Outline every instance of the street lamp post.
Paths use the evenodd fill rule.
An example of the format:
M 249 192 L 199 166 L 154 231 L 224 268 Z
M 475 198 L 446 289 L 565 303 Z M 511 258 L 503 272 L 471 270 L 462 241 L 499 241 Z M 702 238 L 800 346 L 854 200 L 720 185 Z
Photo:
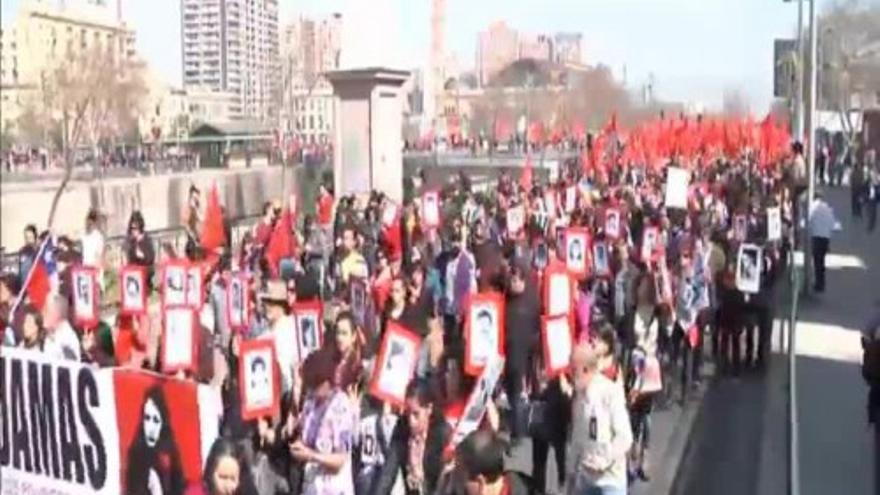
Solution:
M 818 61 L 817 52 L 818 30 L 816 14 L 816 0 L 810 0 L 809 12 L 810 22 L 810 81 L 807 101 L 808 133 L 804 141 L 807 151 L 807 163 L 808 185 L 805 211 L 806 215 L 804 253 L 804 292 L 810 291 L 812 276 L 812 248 L 809 237 L 810 209 L 815 193 L 815 170 L 817 146 L 815 141 L 816 133 L 816 117 L 818 73 Z

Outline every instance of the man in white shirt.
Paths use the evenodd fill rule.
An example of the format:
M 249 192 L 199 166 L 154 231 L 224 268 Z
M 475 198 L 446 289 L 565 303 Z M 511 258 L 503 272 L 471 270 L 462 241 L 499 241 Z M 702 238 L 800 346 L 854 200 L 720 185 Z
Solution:
M 588 344 L 581 344 L 573 352 L 571 362 L 574 378 L 574 395 L 572 401 L 572 423 L 568 445 L 569 472 L 567 478 L 567 492 L 571 494 L 627 495 L 627 454 L 633 441 L 633 437 L 623 387 L 609 379 L 599 372 L 599 355 L 596 349 Z
M 811 244 L 815 276 L 814 290 L 820 293 L 825 291 L 825 258 L 829 250 L 830 240 L 832 233 L 837 227 L 838 223 L 833 210 L 825 201 L 821 192 L 817 191 L 813 202 L 810 208 L 809 221 L 809 231 L 811 238 Z
M 67 299 L 60 295 L 54 295 L 49 297 L 43 309 L 43 318 L 46 329 L 46 334 L 44 346 L 44 353 L 55 359 L 81 361 L 81 344 L 78 336 L 72 327 L 68 319 L 69 305 Z
M 93 209 L 89 211 L 86 220 L 86 231 L 81 240 L 82 246 L 82 265 L 95 268 L 98 270 L 98 282 L 103 291 L 103 272 L 105 244 L 104 237 L 99 228 L 99 222 L 100 220 L 98 211 Z
M 269 323 L 269 331 L 259 338 L 274 339 L 276 357 L 281 373 L 282 393 L 292 392 L 294 383 L 294 371 L 299 362 L 295 323 L 292 317 L 288 314 L 287 286 L 282 280 L 272 280 L 267 283 L 266 291 L 260 294 L 260 300 L 263 304 L 266 317 Z

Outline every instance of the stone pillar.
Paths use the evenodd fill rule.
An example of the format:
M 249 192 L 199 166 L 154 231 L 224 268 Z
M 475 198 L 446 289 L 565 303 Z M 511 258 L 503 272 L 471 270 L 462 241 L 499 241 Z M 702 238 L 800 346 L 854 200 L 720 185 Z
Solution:
M 333 87 L 336 96 L 334 118 L 334 186 L 336 196 L 363 193 L 377 189 L 400 204 L 403 198 L 402 121 L 403 104 L 402 86 L 409 76 L 409 72 L 384 68 L 365 68 L 329 72 L 327 76 Z

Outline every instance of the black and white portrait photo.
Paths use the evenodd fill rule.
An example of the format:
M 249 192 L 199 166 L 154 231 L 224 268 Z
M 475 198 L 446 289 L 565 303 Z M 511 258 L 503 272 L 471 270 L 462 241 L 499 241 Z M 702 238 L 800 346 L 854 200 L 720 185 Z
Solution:
M 782 232 L 781 211 L 779 207 L 770 207 L 766 209 L 767 219 L 767 240 L 771 242 L 781 240 L 782 236 Z
M 435 227 L 440 225 L 440 219 L 439 200 L 438 193 L 433 191 L 424 193 L 422 199 L 422 212 L 424 225 L 428 227 Z
M 242 418 L 246 420 L 261 417 L 272 416 L 279 412 L 280 399 L 279 394 L 279 385 L 276 378 L 274 340 L 255 339 L 243 341 L 240 348 L 241 364 L 239 371 L 240 392 L 242 399 Z
M 570 321 L 567 315 L 561 315 L 561 316 L 544 319 L 543 337 L 543 341 L 545 361 L 545 366 L 548 376 L 553 377 L 564 371 L 568 368 L 570 356 L 573 348 L 572 335 L 570 327 Z
M 503 310 L 504 300 L 500 294 L 492 292 L 473 295 L 467 314 L 465 342 L 465 371 L 472 376 L 478 376 L 491 358 L 503 354 L 504 332 Z
M 610 274 L 610 265 L 608 255 L 608 248 L 606 242 L 596 242 L 593 247 L 593 254 L 594 268 L 596 275 L 605 276 Z
M 373 376 L 371 380 L 370 393 L 382 400 L 397 404 L 403 404 L 406 396 L 406 389 L 410 382 L 418 360 L 421 341 L 416 334 L 396 323 L 390 323 L 382 341 Z
M 610 209 L 606 211 L 604 231 L 606 236 L 613 239 L 617 239 L 620 235 L 620 212 L 615 209 Z
M 748 223 L 745 215 L 736 215 L 733 219 L 733 229 L 734 239 L 740 242 L 746 241 L 747 235 Z
M 241 329 L 247 326 L 249 317 L 245 297 L 245 280 L 240 276 L 232 276 L 229 280 L 227 300 L 228 314 L 228 319 L 230 326 L 234 329 Z
M 641 255 L 643 261 L 651 258 L 658 241 L 658 231 L 656 227 L 646 227 L 642 238 Z
M 560 270 L 558 271 L 553 271 L 547 274 L 546 291 L 546 305 L 548 314 L 555 316 L 558 315 L 566 315 L 570 311 L 571 305 L 571 279 L 567 271 Z
M 303 359 L 308 355 L 317 350 L 320 346 L 318 322 L 318 314 L 307 312 L 302 314 L 298 314 L 296 320 L 298 333 L 299 345 L 301 352 L 301 358 Z
M 72 270 L 71 275 L 74 294 L 73 301 L 74 305 L 73 308 L 75 320 L 82 325 L 90 326 L 97 323 L 98 316 L 95 298 L 97 294 L 96 279 L 96 271 L 90 268 L 77 267 Z
M 518 234 L 522 229 L 525 223 L 525 211 L 523 205 L 519 205 L 508 209 L 506 218 L 507 222 L 507 228 L 508 234 L 513 235 Z
M 167 308 L 164 314 L 162 348 L 162 361 L 163 371 L 171 373 L 181 370 L 190 370 L 195 366 L 194 345 L 194 311 L 188 307 L 178 307 L 176 308 Z
M 124 267 L 122 271 L 121 280 L 122 291 L 121 306 L 121 311 L 126 314 L 141 314 L 146 310 L 145 279 L 145 270 L 140 267 Z
M 754 294 L 759 292 L 760 288 L 763 256 L 761 247 L 751 244 L 744 244 L 740 246 L 737 258 L 737 264 L 735 280 L 737 289 L 745 293 Z
M 173 264 L 165 267 L 162 286 L 163 288 L 163 306 L 167 307 L 185 305 L 187 302 L 187 280 L 186 267 L 178 264 Z
M 568 229 L 565 236 L 566 248 L 566 265 L 569 270 L 577 274 L 582 274 L 586 272 L 588 268 L 587 264 L 589 244 L 589 235 L 582 229 Z

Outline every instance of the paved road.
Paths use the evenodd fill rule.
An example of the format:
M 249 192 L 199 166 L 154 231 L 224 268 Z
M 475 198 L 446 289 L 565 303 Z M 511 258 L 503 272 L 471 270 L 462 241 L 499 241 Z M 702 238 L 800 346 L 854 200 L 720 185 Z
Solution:
M 837 493 L 852 495 L 865 495 L 876 493 L 872 488 L 872 465 L 873 459 L 871 431 L 867 428 L 865 407 L 867 390 L 860 376 L 861 351 L 859 333 L 880 298 L 880 229 L 868 235 L 862 223 L 854 222 L 850 216 L 848 189 L 829 192 L 829 198 L 845 230 L 832 239 L 830 266 L 825 294 L 804 301 L 799 317 L 797 374 L 800 447 L 799 452 L 802 495 Z
M 801 495 L 833 494 L 864 495 L 875 493 L 871 487 L 872 452 L 870 431 L 866 426 L 865 412 L 866 390 L 858 370 L 861 357 L 859 332 L 880 297 L 880 230 L 868 236 L 863 224 L 853 222 L 850 216 L 848 189 L 828 190 L 827 195 L 843 227 L 832 241 L 831 254 L 828 258 L 827 293 L 801 301 L 797 334 L 797 380 L 800 447 L 799 451 Z M 752 374 L 736 379 L 720 379 L 710 388 L 697 419 L 692 439 L 673 493 L 727 495 L 748 493 L 776 495 L 787 492 L 788 386 L 786 356 L 775 354 L 767 375 Z M 779 314 L 786 312 L 786 300 L 779 300 Z

